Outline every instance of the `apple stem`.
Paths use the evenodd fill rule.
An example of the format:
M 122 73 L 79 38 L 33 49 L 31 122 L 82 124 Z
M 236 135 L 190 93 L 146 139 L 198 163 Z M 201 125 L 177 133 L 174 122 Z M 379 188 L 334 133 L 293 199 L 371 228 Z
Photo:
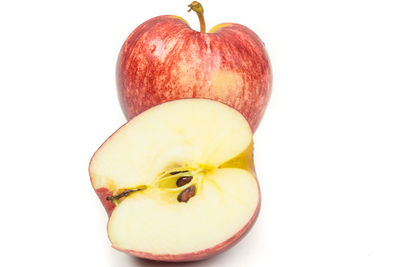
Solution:
M 199 2 L 195 1 L 194 1 L 187 7 L 191 8 L 187 11 L 189 12 L 192 10 L 196 12 L 200 22 L 200 31 L 203 33 L 207 32 L 206 31 L 206 26 L 204 16 L 204 10 L 202 6 Z

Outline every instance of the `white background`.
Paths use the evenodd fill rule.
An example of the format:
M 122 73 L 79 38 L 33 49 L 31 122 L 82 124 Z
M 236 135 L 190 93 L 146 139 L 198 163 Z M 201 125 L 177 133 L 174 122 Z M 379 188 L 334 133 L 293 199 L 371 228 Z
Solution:
M 289 1 L 219 1 L 203 0 L 208 29 L 221 22 L 238 22 L 254 30 L 265 42 L 272 64 L 274 77 L 272 98 L 261 125 L 255 135 L 255 149 L 256 165 L 263 195 L 262 209 L 257 223 L 245 239 L 232 249 L 207 261 L 178 266 L 352 266 L 400 266 L 400 4 L 395 0 L 365 1 L 346 0 L 326 1 L 315 0 Z M 0 266 L 176 266 L 137 259 L 112 249 L 106 235 L 107 216 L 90 185 L 87 168 L 91 156 L 104 140 L 125 122 L 117 98 L 114 73 L 117 55 L 124 40 L 135 27 L 156 15 L 171 14 L 183 16 L 197 31 L 199 27 L 196 14 L 186 12 L 189 1 L 48 1 L 0 1 L 0 82 L 1 136 L 0 140 L 2 201 L 0 227 L 1 253 Z

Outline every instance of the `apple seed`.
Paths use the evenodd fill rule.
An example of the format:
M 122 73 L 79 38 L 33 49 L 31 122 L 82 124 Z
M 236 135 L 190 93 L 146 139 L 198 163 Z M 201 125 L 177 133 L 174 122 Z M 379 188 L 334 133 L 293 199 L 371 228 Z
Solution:
M 195 187 L 195 186 L 190 186 L 184 190 L 178 195 L 177 200 L 180 202 L 189 202 L 187 201 L 195 195 L 196 188 Z
M 180 173 L 184 173 L 188 172 L 188 170 L 185 170 L 181 171 L 177 171 L 171 172 L 168 174 L 172 175 L 175 175 Z
M 177 187 L 180 187 L 185 185 L 189 183 L 193 178 L 192 176 L 183 176 L 179 178 L 176 182 Z

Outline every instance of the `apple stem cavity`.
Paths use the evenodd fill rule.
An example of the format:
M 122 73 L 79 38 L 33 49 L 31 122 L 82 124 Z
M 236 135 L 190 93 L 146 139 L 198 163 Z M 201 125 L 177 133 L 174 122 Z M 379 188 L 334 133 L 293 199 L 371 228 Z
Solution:
M 188 6 L 190 9 L 189 8 L 188 12 L 192 11 L 192 10 L 196 12 L 199 19 L 200 25 L 200 30 L 202 33 L 206 33 L 206 26 L 204 16 L 204 11 L 203 7 L 199 2 L 195 1 L 194 1 L 189 5 Z

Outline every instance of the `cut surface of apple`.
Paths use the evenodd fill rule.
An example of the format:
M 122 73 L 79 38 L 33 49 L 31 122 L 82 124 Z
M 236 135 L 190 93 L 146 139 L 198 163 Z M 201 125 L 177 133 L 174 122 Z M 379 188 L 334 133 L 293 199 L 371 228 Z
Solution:
M 168 261 L 184 261 L 199 260 L 220 252 L 231 246 L 249 230 L 257 216 L 260 204 L 260 194 L 258 184 L 254 171 L 252 152 L 253 147 L 251 130 L 245 118 L 236 110 L 213 100 L 197 99 L 185 99 L 168 102 L 149 109 L 131 120 L 114 133 L 99 149 L 92 158 L 89 169 L 92 184 L 109 214 L 108 233 L 113 247 L 137 256 L 150 259 Z

